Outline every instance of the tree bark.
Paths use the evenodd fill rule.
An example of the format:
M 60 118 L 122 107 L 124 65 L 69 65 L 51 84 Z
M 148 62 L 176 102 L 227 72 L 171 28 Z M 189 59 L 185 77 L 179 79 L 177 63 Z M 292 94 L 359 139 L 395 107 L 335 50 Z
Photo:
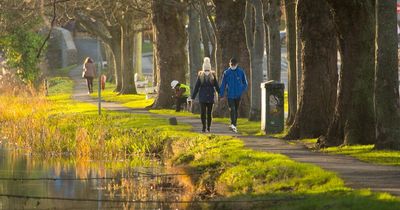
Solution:
M 208 37 L 210 42 L 212 46 L 210 58 L 212 66 L 218 71 L 219 67 L 217 63 L 218 58 L 221 58 L 220 54 L 216 54 L 220 51 L 218 51 L 216 32 L 216 25 L 212 15 L 210 11 L 209 6 L 207 6 L 207 1 L 209 0 L 202 0 L 199 2 L 201 11 L 200 13 L 201 17 L 202 30 L 205 29 L 205 31 L 204 32 L 208 34 Z M 202 37 L 203 35 L 203 30 L 202 32 Z
M 122 37 L 121 34 L 121 30 L 120 28 L 113 30 L 110 31 L 111 35 L 112 33 L 111 47 L 114 57 L 115 66 L 115 70 L 116 86 L 114 92 L 120 92 L 122 89 L 123 84 L 122 71 L 122 65 L 121 60 L 122 62 L 121 51 L 122 53 L 121 42 Z
M 203 34 L 205 38 L 208 34 L 201 33 L 200 26 L 200 15 L 198 10 L 193 3 L 189 6 L 188 11 L 189 20 L 188 27 L 189 51 L 189 67 L 190 85 L 191 93 L 192 95 L 195 85 L 197 79 L 198 71 L 202 69 L 202 63 L 201 46 L 200 44 L 202 40 L 200 35 Z M 200 108 L 200 104 L 196 101 L 192 103 L 192 107 L 191 113 L 199 113 Z M 209 52 L 208 43 L 208 38 L 206 43 L 203 37 L 203 42 L 204 50 Z
M 261 90 L 260 85 L 263 79 L 263 68 L 264 44 L 265 32 L 264 28 L 263 5 L 261 0 L 248 0 L 246 4 L 244 23 L 246 35 L 247 45 L 250 57 L 250 68 L 251 72 L 250 77 L 252 81 L 250 88 L 251 96 L 251 105 L 249 117 L 249 120 L 254 121 L 260 120 L 261 116 Z
M 105 46 L 105 52 L 107 64 L 107 68 L 106 66 L 107 72 L 106 71 L 107 81 L 109 82 L 115 82 L 116 85 L 116 80 L 115 63 L 115 59 L 111 48 L 112 47 L 107 44 Z
M 197 79 L 198 71 L 201 70 L 202 66 L 201 49 L 200 42 L 201 44 L 200 29 L 200 17 L 198 12 L 193 3 L 189 6 L 188 13 L 189 19 L 188 28 L 189 50 L 189 55 L 190 71 L 189 76 L 190 74 L 190 82 L 191 94 L 194 89 L 195 84 Z
M 140 77 L 143 76 L 142 65 L 142 32 L 137 32 L 134 37 L 135 43 L 134 41 L 135 53 L 135 59 L 136 57 L 135 64 L 135 68 L 136 72 Z
M 154 52 L 156 56 L 157 80 L 157 96 L 152 108 L 171 108 L 173 104 L 172 92 L 170 84 L 172 80 L 177 80 L 181 83 L 186 83 L 185 75 L 188 68 L 187 64 L 186 45 L 185 16 L 184 17 L 185 12 L 184 7 L 177 7 L 176 5 L 166 4 L 165 2 L 157 0 L 152 0 L 152 22 L 156 39 L 154 40 L 155 46 Z M 180 4 L 180 1 L 176 1 L 176 4 Z
M 122 32 L 120 33 L 122 34 L 121 45 L 122 49 L 121 62 L 123 66 L 122 71 L 123 79 L 123 83 L 122 90 L 118 93 L 123 94 L 137 94 L 137 92 L 134 79 L 134 58 L 135 60 L 134 51 L 134 44 L 135 44 L 134 40 L 133 27 L 130 22 L 126 22 L 121 28 Z
M 399 90 L 398 69 L 397 22 L 397 16 L 396 12 L 397 2 L 396 0 L 376 0 L 376 18 L 377 16 L 376 41 L 377 45 L 376 54 L 375 85 L 375 99 L 374 97 L 376 120 L 376 137 L 377 141 L 375 147 L 378 149 L 385 149 L 400 150 L 400 109 Z
M 299 31 L 296 34 L 296 61 L 297 79 L 297 107 L 299 107 L 301 93 L 302 84 L 301 86 L 302 78 L 302 44 Z M 300 27 L 298 18 L 296 18 L 296 26 L 298 29 L 298 31 Z M 335 72 L 337 75 L 337 71 Z M 328 11 L 329 13 L 331 12 L 329 11 Z M 337 86 L 337 84 L 334 85 Z M 296 15 L 298 16 L 297 13 Z M 337 69 L 337 67 L 335 68 Z M 334 34 L 334 31 L 333 32 Z
M 293 124 L 289 129 L 286 139 L 315 138 L 326 133 L 335 106 L 337 79 L 337 46 L 336 37 L 332 13 L 330 12 L 330 8 L 326 1 L 302 0 L 298 0 L 297 9 L 297 15 L 299 30 L 298 30 L 303 48 L 302 53 L 302 69 L 303 78 L 301 82 L 301 87 L 299 105 Z
M 210 37 L 208 30 L 208 21 L 205 17 L 204 15 L 200 15 L 200 23 L 201 35 L 201 39 L 204 49 L 203 53 L 203 57 L 210 57 L 211 61 L 212 64 L 214 60 L 211 55 L 210 42 L 211 39 L 214 39 L 214 37 Z
M 371 144 L 375 143 L 375 128 L 373 100 L 374 78 L 374 16 L 374 0 L 356 0 L 352 1 L 344 0 L 327 0 L 334 12 L 334 20 L 337 27 L 342 65 L 341 66 L 338 95 L 333 120 L 329 127 L 326 137 L 321 137 L 317 143 L 321 146 L 329 146 L 361 144 Z
M 296 19 L 295 14 L 296 4 L 296 0 L 284 0 L 285 2 L 286 29 L 287 56 L 288 64 L 288 108 L 289 106 L 288 117 L 285 124 L 292 125 L 296 113 L 297 107 L 297 81 L 296 58 Z
M 156 49 L 156 45 L 155 40 L 157 40 L 156 33 L 156 31 L 154 27 L 153 26 L 152 32 L 153 30 L 152 36 L 153 34 L 153 43 L 152 41 L 153 49 L 152 59 L 153 63 L 153 83 L 152 81 L 153 87 L 157 87 L 158 82 L 157 71 L 157 59 L 155 49 Z
M 217 73 L 220 77 L 224 70 L 228 67 L 228 63 L 231 57 L 237 58 L 239 62 L 239 66 L 243 68 L 247 77 L 250 75 L 250 62 L 249 53 L 247 49 L 245 33 L 243 21 L 246 1 L 237 1 L 213 0 L 216 7 L 216 15 L 215 22 L 216 26 L 217 48 L 216 58 L 217 60 Z M 246 91 L 242 96 L 239 111 L 239 117 L 248 117 L 250 110 L 250 91 Z M 216 116 L 228 116 L 228 110 L 220 107 L 224 106 L 217 105 L 215 112 Z M 251 87 L 251 81 L 249 78 L 248 82 L 249 87 Z
M 266 17 L 266 21 L 268 26 L 268 48 L 269 54 L 268 52 L 269 57 L 268 68 L 269 69 L 268 80 L 281 81 L 281 52 L 280 33 L 280 29 L 279 31 L 281 13 L 280 6 L 280 0 L 268 0 L 268 8 Z

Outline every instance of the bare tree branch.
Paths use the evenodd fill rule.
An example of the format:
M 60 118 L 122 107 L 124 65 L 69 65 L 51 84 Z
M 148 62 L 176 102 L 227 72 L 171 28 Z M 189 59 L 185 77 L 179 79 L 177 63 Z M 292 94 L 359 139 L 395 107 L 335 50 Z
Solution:
M 53 29 L 56 18 L 56 0 L 53 0 L 53 17 L 52 19 L 50 28 L 47 36 L 40 47 L 36 57 L 39 58 L 40 58 L 41 53 L 46 43 L 49 39 L 51 35 L 52 29 Z

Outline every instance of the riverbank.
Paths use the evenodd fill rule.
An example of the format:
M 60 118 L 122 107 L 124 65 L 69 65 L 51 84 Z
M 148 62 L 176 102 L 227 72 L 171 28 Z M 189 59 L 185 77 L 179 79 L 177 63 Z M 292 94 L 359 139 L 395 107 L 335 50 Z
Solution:
M 325 204 L 329 204 L 329 209 L 356 209 L 360 206 L 369 207 L 364 209 L 379 209 L 370 207 L 376 206 L 380 209 L 392 209 L 399 204 L 399 200 L 387 194 L 376 194 L 366 190 L 354 191 L 344 186 L 343 181 L 333 173 L 325 171 L 313 165 L 295 162 L 282 155 L 255 151 L 245 148 L 243 142 L 234 137 L 227 136 L 205 135 L 191 132 L 192 127 L 188 125 L 171 126 L 166 119 L 156 117 L 144 114 L 108 111 L 101 116 L 97 116 L 96 106 L 71 100 L 72 83 L 68 80 L 60 78 L 56 78 L 52 85 L 49 97 L 30 98 L 26 102 L 26 98 L 0 100 L 0 107 L 14 107 L 6 109 L 1 109 L 1 122 L 8 122 L 6 128 L 2 127 L 2 133 L 11 126 L 10 121 L 16 124 L 13 132 L 5 133 L 29 133 L 10 142 L 20 149 L 24 149 L 34 154 L 48 155 L 49 158 L 66 154 L 80 158 L 84 158 L 92 160 L 98 158 L 118 158 L 142 155 L 147 156 L 156 156 L 162 159 L 166 166 L 182 169 L 190 178 L 190 182 L 193 186 L 193 197 L 197 201 L 189 204 L 206 208 L 229 209 L 233 206 L 237 209 L 262 209 L 266 206 L 278 209 L 285 205 L 289 209 L 313 208 L 320 209 L 327 209 Z M 32 126 L 37 122 L 41 126 Z

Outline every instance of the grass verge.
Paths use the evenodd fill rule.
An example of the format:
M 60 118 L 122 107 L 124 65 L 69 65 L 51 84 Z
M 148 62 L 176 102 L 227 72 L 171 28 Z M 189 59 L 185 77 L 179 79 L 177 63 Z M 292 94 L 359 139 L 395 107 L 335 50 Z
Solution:
M 164 162 L 176 167 L 182 167 L 190 174 L 192 183 L 195 187 L 194 194 L 197 199 L 264 199 L 268 200 L 280 198 L 279 206 L 275 202 L 271 202 L 271 207 L 289 209 L 339 209 L 361 206 L 368 204 L 369 209 L 395 209 L 400 203 L 398 199 L 386 194 L 377 194 L 366 191 L 354 191 L 345 187 L 342 180 L 333 173 L 325 171 L 313 165 L 295 162 L 283 155 L 252 151 L 245 148 L 242 141 L 231 137 L 197 134 L 190 131 L 189 125 L 170 126 L 166 120 L 138 114 L 111 112 L 102 116 L 98 116 L 94 105 L 75 102 L 70 99 L 72 87 L 71 81 L 60 78 L 56 78 L 49 97 L 24 98 L 1 96 L 0 103 L 0 120 L 1 134 L 16 147 L 35 153 L 44 153 L 51 157 L 67 154 L 83 158 L 95 159 L 100 158 L 119 159 L 123 157 L 139 157 L 154 154 L 164 158 Z M 265 205 L 260 206 L 256 203 L 250 201 L 243 209 L 265 209 Z M 227 205 L 217 209 L 233 209 Z
M 319 150 L 323 152 L 335 154 L 348 155 L 358 159 L 365 162 L 377 164 L 382 165 L 396 166 L 400 166 L 400 151 L 386 150 L 375 150 L 373 145 L 355 145 L 351 146 L 347 146 L 331 147 Z M 301 143 L 312 149 L 318 139 L 303 139 L 298 142 Z

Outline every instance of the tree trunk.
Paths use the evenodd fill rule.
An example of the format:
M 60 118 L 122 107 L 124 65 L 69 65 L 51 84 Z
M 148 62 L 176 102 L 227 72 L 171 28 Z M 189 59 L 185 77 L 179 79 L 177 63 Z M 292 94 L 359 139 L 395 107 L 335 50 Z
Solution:
M 215 37 L 210 37 L 208 30 L 208 21 L 205 17 L 204 15 L 200 15 L 200 20 L 201 38 L 204 49 L 203 53 L 203 57 L 210 57 L 210 59 L 212 58 L 211 62 L 212 64 L 214 60 L 215 59 L 211 57 L 211 50 L 209 44 L 210 46 L 210 40 L 214 38 Z
M 133 29 L 131 24 L 132 23 L 128 22 L 122 27 L 122 40 L 121 38 L 122 53 L 121 57 L 123 68 L 122 67 L 123 82 L 123 86 L 121 92 L 120 90 L 120 94 L 137 94 L 137 92 L 134 79 L 134 58 L 135 60 L 134 51 L 134 34 L 131 33 Z
M 157 40 L 156 35 L 156 31 L 154 27 L 153 28 L 153 34 L 152 32 L 153 36 L 153 43 L 152 41 L 153 49 L 152 57 L 153 65 L 153 83 L 152 81 L 153 87 L 157 87 L 158 83 L 157 72 L 157 59 L 155 51 L 156 45 L 155 40 Z
M 371 144 L 375 143 L 375 129 L 373 99 L 374 79 L 374 7 L 373 0 L 356 0 L 352 1 L 344 0 L 328 0 L 329 3 L 333 9 L 335 23 L 337 27 L 339 39 L 339 48 L 342 62 L 340 75 L 338 95 L 333 120 L 330 125 L 326 136 L 319 139 L 320 146 L 336 146 L 342 144 L 348 145 L 355 144 Z
M 200 29 L 200 18 L 199 14 L 197 10 L 193 4 L 192 3 L 189 7 L 188 12 L 189 19 L 188 28 L 189 50 L 189 55 L 190 71 L 189 76 L 190 74 L 190 82 L 191 94 L 194 89 L 194 88 L 197 78 L 198 71 L 201 70 L 202 66 L 201 49 L 200 42 L 201 44 Z
M 376 52 L 375 88 L 375 96 L 374 100 L 375 104 L 376 124 L 376 136 L 377 140 L 376 145 L 376 149 L 387 149 L 400 150 L 400 104 L 399 95 L 398 64 L 398 57 L 397 53 L 398 49 L 397 42 L 397 27 L 396 0 L 376 0 L 377 23 L 376 38 L 377 47 Z
M 181 83 L 186 83 L 185 75 L 188 67 L 187 65 L 186 44 L 185 18 L 185 8 L 182 6 L 178 6 L 164 3 L 163 1 L 153 0 L 152 3 L 152 21 L 156 39 L 154 40 L 155 46 L 154 52 L 156 56 L 157 78 L 157 97 L 153 106 L 153 108 L 171 108 L 173 104 L 172 92 L 170 84 L 172 80 L 177 80 Z M 176 4 L 180 4 L 180 1 L 176 1 Z
M 296 113 L 297 107 L 297 81 L 296 58 L 296 19 L 295 14 L 296 4 L 296 0 L 285 0 L 286 29 L 287 56 L 288 64 L 288 107 L 289 105 L 288 117 L 286 123 L 288 125 L 292 125 Z
M 302 78 L 302 44 L 300 36 L 300 34 L 297 30 L 296 37 L 296 61 L 297 79 L 297 107 L 299 107 L 300 102 L 301 90 L 302 84 L 301 86 Z M 298 18 L 296 18 L 296 26 L 300 31 L 300 27 Z M 335 88 L 337 85 L 338 84 L 335 84 Z M 336 73 L 337 76 L 337 70 L 335 73 Z M 333 31 L 332 31 L 333 33 L 335 32 Z
M 122 73 L 122 59 L 121 54 L 122 50 L 121 45 L 121 40 L 122 38 L 119 31 L 119 36 L 114 36 L 118 34 L 114 33 L 112 34 L 113 38 L 111 42 L 111 48 L 114 56 L 115 68 L 116 87 L 114 91 L 115 92 L 120 92 L 122 89 L 123 84 Z
M 265 50 L 265 54 L 263 60 L 263 80 L 267 79 L 268 80 L 269 80 L 270 74 L 270 64 L 269 39 L 269 11 L 270 13 L 269 6 L 269 0 L 263 0 L 263 3 L 264 20 L 265 38 L 264 36 Z
M 189 58 L 190 70 L 189 74 L 190 78 L 190 85 L 191 93 L 192 95 L 195 85 L 197 79 L 198 71 L 202 69 L 201 44 L 200 46 L 201 41 L 200 20 L 200 16 L 198 11 L 193 3 L 189 6 L 188 13 L 189 19 L 188 28 L 189 50 Z M 195 103 L 192 103 L 192 107 L 191 113 L 199 113 L 200 105 L 197 100 Z M 203 40 L 204 50 L 209 52 L 208 45 L 208 38 L 206 44 Z M 205 33 L 205 37 L 207 36 Z
M 269 71 L 268 80 L 281 81 L 281 54 L 280 31 L 280 19 L 281 15 L 280 4 L 280 0 L 268 0 L 268 13 L 267 17 L 268 29 L 268 37 L 269 65 L 268 67 Z
M 301 86 L 299 107 L 296 113 L 293 125 L 289 129 L 286 139 L 313 138 L 318 137 L 326 132 L 330 122 L 331 114 L 334 110 L 336 97 L 337 75 L 337 45 L 332 13 L 330 12 L 330 8 L 326 1 L 302 0 L 298 0 L 297 9 L 297 17 L 299 25 L 299 34 L 303 48 L 302 53 L 302 69 L 303 78 L 301 82 Z
M 221 60 L 216 58 L 221 58 L 220 54 L 216 54 L 219 52 L 218 49 L 217 45 L 216 28 L 215 22 L 207 5 L 207 0 L 201 0 L 200 3 L 201 12 L 200 13 L 201 17 L 201 21 L 202 27 L 201 25 L 202 30 L 202 34 L 203 36 L 206 32 L 208 36 L 208 38 L 212 46 L 210 59 L 213 66 L 217 71 L 219 68 L 218 63 L 217 65 L 217 60 Z M 205 29 L 205 33 L 203 33 L 203 29 Z
M 105 52 L 107 64 L 107 72 L 106 74 L 108 83 L 109 82 L 115 82 L 116 85 L 116 76 L 115 59 L 110 45 L 108 44 L 106 44 L 105 47 Z
M 246 1 L 237 1 L 213 0 L 216 7 L 216 20 L 217 52 L 217 72 L 220 77 L 227 67 L 231 57 L 236 57 L 239 62 L 239 66 L 243 68 L 247 77 L 250 75 L 250 66 L 249 53 L 247 49 L 245 33 L 243 21 Z M 239 117 L 248 117 L 250 109 L 250 91 L 246 91 L 242 96 L 239 111 Z M 227 116 L 229 110 L 222 110 L 221 106 L 217 105 L 215 114 L 218 116 Z M 248 80 L 249 86 L 251 88 L 251 80 Z
M 142 65 L 142 32 L 137 32 L 134 37 L 135 43 L 134 42 L 135 52 L 135 59 L 136 57 L 135 64 L 135 68 L 136 72 L 140 77 L 143 76 Z
M 264 28 L 263 5 L 261 0 L 248 0 L 246 6 L 244 22 L 245 29 L 246 35 L 247 45 L 250 57 L 250 65 L 251 73 L 250 77 L 252 81 L 250 88 L 251 96 L 251 107 L 249 116 L 249 120 L 254 121 L 258 121 L 261 117 L 261 90 L 260 85 L 263 79 L 263 68 L 262 70 L 264 51 L 264 43 L 265 33 Z

